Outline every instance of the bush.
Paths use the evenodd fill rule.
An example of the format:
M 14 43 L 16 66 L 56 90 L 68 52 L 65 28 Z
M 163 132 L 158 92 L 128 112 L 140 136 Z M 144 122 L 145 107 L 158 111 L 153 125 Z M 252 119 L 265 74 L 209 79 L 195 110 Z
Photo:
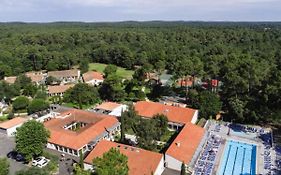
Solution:
M 17 98 L 16 98 L 12 104 L 13 106 L 13 110 L 16 111 L 25 110 L 29 104 L 29 99 L 27 97 L 21 96 Z
M 9 163 L 7 159 L 5 158 L 0 158 L 0 175 L 7 175 L 9 172 Z
M 27 109 L 29 114 L 30 114 L 41 111 L 48 109 L 49 105 L 45 100 L 41 99 L 34 99 L 28 107 L 28 109 Z
M 12 119 L 14 118 L 14 113 L 10 112 L 7 117 L 7 119 L 11 120 Z

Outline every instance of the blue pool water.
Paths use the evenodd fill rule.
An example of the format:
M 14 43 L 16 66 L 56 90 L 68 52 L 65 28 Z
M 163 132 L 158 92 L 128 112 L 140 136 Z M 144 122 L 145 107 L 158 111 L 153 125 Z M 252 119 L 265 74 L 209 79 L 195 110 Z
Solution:
M 231 140 L 226 143 L 226 145 L 223 156 L 222 158 L 219 171 L 218 170 L 218 175 L 255 175 L 256 171 L 256 146 L 254 145 L 239 142 Z

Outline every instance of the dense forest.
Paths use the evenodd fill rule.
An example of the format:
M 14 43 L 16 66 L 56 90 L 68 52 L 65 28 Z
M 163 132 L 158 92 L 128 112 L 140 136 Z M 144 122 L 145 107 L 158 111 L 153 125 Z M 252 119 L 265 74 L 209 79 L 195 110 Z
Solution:
M 219 94 L 224 110 L 231 120 L 250 123 L 261 123 L 281 120 L 281 23 L 205 23 L 195 22 L 191 23 L 181 22 L 156 22 L 139 23 L 135 22 L 117 23 L 61 23 L 39 24 L 4 23 L 0 24 L 0 80 L 5 76 L 18 75 L 24 72 L 34 70 L 61 70 L 70 68 L 81 63 L 95 62 L 115 64 L 131 70 L 137 65 L 146 67 L 152 70 L 160 71 L 166 69 L 177 78 L 187 75 L 196 76 L 206 80 L 214 78 L 223 82 L 222 90 Z

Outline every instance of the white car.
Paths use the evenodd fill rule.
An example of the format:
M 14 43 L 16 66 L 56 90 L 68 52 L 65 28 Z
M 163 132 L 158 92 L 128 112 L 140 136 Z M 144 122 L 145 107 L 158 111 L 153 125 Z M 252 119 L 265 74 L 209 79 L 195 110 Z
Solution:
M 39 157 L 33 160 L 32 162 L 32 166 L 36 166 L 40 168 L 42 168 L 46 166 L 49 162 L 51 160 L 44 158 L 46 157 L 41 157 L 43 156 Z

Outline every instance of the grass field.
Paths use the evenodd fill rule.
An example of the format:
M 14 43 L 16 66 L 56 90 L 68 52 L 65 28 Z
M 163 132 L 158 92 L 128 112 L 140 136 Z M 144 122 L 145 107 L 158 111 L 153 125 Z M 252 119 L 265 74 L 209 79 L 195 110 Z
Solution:
M 134 72 L 135 71 L 125 69 L 125 68 L 118 67 L 117 70 L 117 75 L 121 76 L 123 78 L 127 79 L 131 79 Z M 93 70 L 103 73 L 104 70 L 107 65 L 108 64 L 96 63 L 90 63 L 89 66 L 89 70 Z

